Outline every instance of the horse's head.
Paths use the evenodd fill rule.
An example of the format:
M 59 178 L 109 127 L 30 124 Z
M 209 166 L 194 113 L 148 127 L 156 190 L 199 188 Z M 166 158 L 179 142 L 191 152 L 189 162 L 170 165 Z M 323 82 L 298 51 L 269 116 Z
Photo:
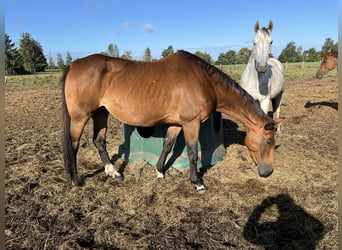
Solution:
M 324 56 L 318 69 L 316 73 L 316 78 L 320 79 L 324 76 L 323 75 L 332 70 L 336 67 L 337 63 L 337 52 L 333 52 L 330 48 Z
M 283 119 L 279 118 L 274 121 L 268 122 L 262 126 L 249 128 L 246 127 L 246 131 L 245 144 L 250 152 L 251 156 L 257 165 L 258 174 L 262 177 L 267 177 L 271 175 L 273 171 L 275 162 L 275 143 L 276 129 L 277 125 L 281 123 Z
M 271 32 L 273 28 L 273 22 L 270 20 L 268 28 L 263 27 L 265 28 L 260 29 L 258 20 L 255 24 L 254 28 L 256 35 L 255 33 L 253 52 L 252 50 L 254 61 L 255 59 L 255 66 L 257 71 L 261 73 L 265 72 L 267 68 L 268 59 L 271 52 L 271 46 L 273 41 L 272 39 Z

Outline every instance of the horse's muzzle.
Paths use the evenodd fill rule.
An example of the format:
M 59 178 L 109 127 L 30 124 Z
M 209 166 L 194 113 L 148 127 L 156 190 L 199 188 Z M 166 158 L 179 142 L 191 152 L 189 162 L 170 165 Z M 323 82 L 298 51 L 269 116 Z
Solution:
M 264 177 L 266 178 L 270 176 L 273 172 L 273 167 L 268 164 L 263 164 L 261 163 L 257 165 L 257 169 L 260 177 Z
M 322 79 L 323 75 L 322 73 L 317 73 L 316 76 L 317 79 Z
M 255 69 L 256 67 L 257 72 L 261 73 L 265 73 L 267 69 L 267 65 L 268 67 L 267 63 L 256 62 L 255 65 Z

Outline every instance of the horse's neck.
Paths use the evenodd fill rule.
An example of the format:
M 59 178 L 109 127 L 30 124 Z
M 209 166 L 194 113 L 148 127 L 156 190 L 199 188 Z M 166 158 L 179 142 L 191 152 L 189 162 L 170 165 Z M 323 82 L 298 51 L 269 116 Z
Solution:
M 249 59 L 248 64 L 251 68 L 252 66 L 255 67 L 255 60 L 253 55 L 253 51 L 252 51 Z
M 221 112 L 237 120 L 242 123 L 246 126 L 253 124 L 254 125 L 263 121 L 263 117 L 261 116 L 261 112 L 258 112 L 256 105 L 254 105 L 252 97 L 248 97 L 248 93 L 243 90 L 237 83 L 227 83 L 221 81 L 217 86 L 216 90 L 217 96 L 217 111 Z

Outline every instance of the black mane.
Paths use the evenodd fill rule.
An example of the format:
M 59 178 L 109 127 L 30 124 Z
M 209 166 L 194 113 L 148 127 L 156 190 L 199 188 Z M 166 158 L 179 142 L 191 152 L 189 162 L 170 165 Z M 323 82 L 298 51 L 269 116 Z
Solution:
M 199 57 L 187 51 L 182 50 L 178 50 L 177 53 L 181 53 L 184 56 L 198 63 L 205 69 L 208 74 L 208 75 L 217 74 L 219 75 L 222 82 L 226 84 L 232 89 L 238 92 L 239 92 L 240 96 L 241 99 L 245 97 L 247 101 L 247 106 L 249 105 L 253 105 L 256 112 L 256 113 L 262 117 L 265 116 L 269 118 L 263 111 L 261 108 L 259 101 L 256 100 L 245 90 L 233 79 L 227 74 L 225 73 L 221 70 L 216 67 L 205 61 Z

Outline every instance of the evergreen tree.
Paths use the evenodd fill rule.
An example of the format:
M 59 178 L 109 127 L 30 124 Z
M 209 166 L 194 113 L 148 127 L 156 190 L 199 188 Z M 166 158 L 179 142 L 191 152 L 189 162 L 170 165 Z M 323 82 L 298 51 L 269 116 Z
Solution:
M 48 69 L 55 69 L 56 67 L 55 61 L 54 60 L 50 54 L 49 53 L 48 62 Z
M 126 59 L 132 60 L 133 59 L 132 54 L 132 52 L 130 51 L 125 51 L 123 55 L 122 54 L 121 58 Z
M 43 53 L 43 51 L 42 47 L 38 41 L 34 40 L 28 32 L 23 32 L 22 35 L 20 42 L 19 52 L 22 58 L 23 62 L 23 68 L 27 71 L 32 73 L 42 71 L 44 71 L 47 66 L 47 61 Z
M 111 42 L 111 44 L 109 44 L 107 49 L 107 53 L 109 56 L 113 56 L 114 52 L 114 46 Z
M 22 63 L 23 65 L 22 59 L 19 53 L 17 47 L 16 49 L 14 42 L 13 44 L 10 38 L 6 33 L 5 35 L 5 68 L 6 74 L 13 74 L 18 73 L 23 70 L 22 67 Z
M 149 48 L 146 48 L 145 53 L 144 51 L 143 59 L 141 60 L 146 61 L 152 61 L 152 59 L 151 52 Z
M 72 58 L 70 52 L 67 52 L 65 64 L 66 67 L 70 65 L 72 61 Z
M 64 60 L 63 59 L 61 53 L 57 53 L 57 68 L 61 70 L 65 68 Z
M 113 57 L 119 57 L 119 50 L 116 44 L 111 43 L 111 44 L 108 45 L 107 52 L 103 54 L 105 54 Z
M 19 51 L 21 56 L 23 60 L 23 65 L 24 69 L 30 72 L 33 72 L 34 62 L 33 64 L 32 51 L 33 51 L 32 40 L 30 34 L 26 32 L 24 32 L 23 34 L 22 32 L 22 37 L 20 41 L 20 46 Z
M 170 46 L 167 46 L 169 47 L 162 52 L 162 57 L 165 57 L 170 55 L 174 53 L 174 49 L 173 48 L 171 44 Z

